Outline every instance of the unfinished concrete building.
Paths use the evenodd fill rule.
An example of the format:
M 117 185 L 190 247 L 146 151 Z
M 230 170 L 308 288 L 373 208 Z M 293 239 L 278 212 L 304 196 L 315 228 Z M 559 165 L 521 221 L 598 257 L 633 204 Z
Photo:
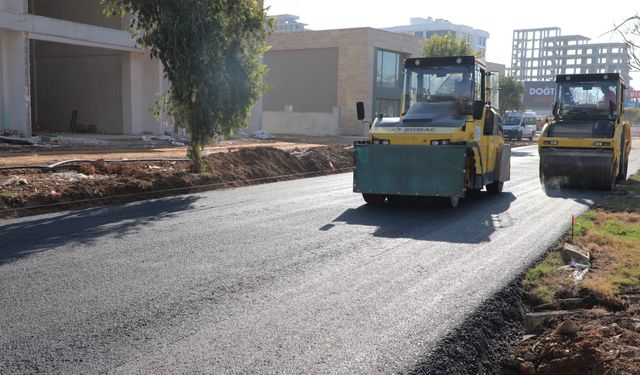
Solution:
M 528 82 L 553 81 L 557 74 L 581 74 L 615 72 L 620 73 L 629 84 L 629 69 L 627 47 L 624 43 L 591 43 L 589 38 L 579 35 L 561 35 L 561 29 L 557 27 L 514 30 L 511 69 L 511 75 L 522 81 Z
M 98 0 L 0 0 L 0 132 L 12 131 L 24 135 L 75 131 L 108 134 L 163 134 L 167 129 L 162 121 L 158 121 L 148 111 L 157 94 L 167 89 L 167 83 L 164 79 L 161 63 L 150 58 L 142 49 L 136 47 L 127 28 L 127 22 L 121 18 L 104 16 Z M 75 126 L 70 122 L 76 112 Z

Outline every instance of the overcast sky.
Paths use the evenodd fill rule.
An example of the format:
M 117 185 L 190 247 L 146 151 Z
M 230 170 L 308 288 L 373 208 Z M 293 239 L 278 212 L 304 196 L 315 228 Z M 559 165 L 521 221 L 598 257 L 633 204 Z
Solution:
M 308 28 L 314 30 L 360 27 L 370 27 L 381 28 L 409 24 L 410 17 L 424 17 L 443 18 L 457 24 L 463 24 L 490 32 L 487 48 L 487 60 L 510 66 L 513 29 L 547 27 L 560 27 L 563 35 L 580 34 L 599 42 L 620 41 L 620 36 L 608 32 L 627 18 L 640 12 L 640 0 L 597 1 L 589 0 L 578 1 L 574 0 L 490 1 L 452 0 L 454 1 L 414 0 L 380 1 L 362 0 L 265 0 L 265 6 L 270 7 L 269 14 L 292 14 L 300 16 L 300 22 L 308 24 Z M 634 86 L 640 86 L 640 73 L 633 73 Z

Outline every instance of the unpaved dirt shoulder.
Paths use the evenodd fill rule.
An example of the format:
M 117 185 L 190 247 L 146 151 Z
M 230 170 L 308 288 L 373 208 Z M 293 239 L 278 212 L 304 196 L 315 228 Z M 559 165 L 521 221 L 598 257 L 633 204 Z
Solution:
M 106 159 L 170 159 L 185 158 L 187 154 L 187 147 L 147 145 L 142 144 L 125 146 L 67 146 L 56 148 L 0 144 L 0 167 L 28 165 L 48 165 L 67 160 Z M 327 146 L 348 144 L 349 142 L 342 138 L 332 137 L 311 137 L 311 139 L 299 138 L 264 140 L 245 139 L 219 142 L 205 148 L 205 154 L 222 153 L 247 148 L 270 147 L 285 150 L 304 149 Z
M 211 154 L 205 158 L 206 171 L 200 175 L 191 172 L 187 161 L 139 162 L 119 162 L 109 163 L 100 159 L 90 163 L 71 163 L 51 171 L 32 169 L 24 169 L 0 171 L 0 217 L 18 217 L 73 208 L 87 207 L 174 195 L 200 191 L 250 185 L 352 171 L 353 162 L 353 148 L 350 144 L 285 150 L 271 147 L 252 147 Z
M 523 302 L 527 311 L 523 331 L 517 342 L 502 359 L 500 369 L 502 374 L 565 374 L 569 375 L 590 374 L 640 374 L 640 176 L 636 174 L 617 187 L 616 191 L 597 202 L 593 208 L 576 219 L 572 230 L 539 262 L 527 272 L 522 284 Z

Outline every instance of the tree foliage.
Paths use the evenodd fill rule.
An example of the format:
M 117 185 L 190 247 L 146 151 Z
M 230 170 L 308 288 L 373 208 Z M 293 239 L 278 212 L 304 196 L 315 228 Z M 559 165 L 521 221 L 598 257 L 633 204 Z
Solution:
M 435 35 L 425 40 L 423 50 L 423 56 L 428 57 L 463 56 L 472 56 L 483 57 L 475 51 L 466 40 L 462 38 L 458 39 L 451 33 L 448 33 L 444 35 Z
M 171 86 L 168 96 L 168 111 L 176 119 L 176 125 L 186 127 L 191 137 L 189 152 L 195 171 L 200 171 L 204 146 L 216 135 L 230 135 L 234 129 L 246 126 L 246 120 L 253 106 L 262 93 L 262 78 L 264 67 L 259 60 L 264 52 L 267 35 L 264 10 L 252 0 L 101 0 L 107 15 L 130 15 L 132 31 L 137 42 L 149 49 L 151 56 L 160 59 Z
M 628 120 L 633 124 L 638 125 L 640 125 L 640 108 L 626 108 L 625 111 L 625 115 Z
M 523 111 L 523 104 L 524 84 L 516 79 L 515 77 L 509 76 L 500 77 L 500 111 L 503 115 L 507 111 Z

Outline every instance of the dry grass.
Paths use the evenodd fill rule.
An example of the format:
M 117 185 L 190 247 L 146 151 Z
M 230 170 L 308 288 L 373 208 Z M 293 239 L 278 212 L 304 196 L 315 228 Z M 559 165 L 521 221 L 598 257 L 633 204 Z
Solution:
M 571 286 L 570 272 L 557 269 L 563 264 L 559 263 L 560 249 L 556 248 L 542 261 L 528 272 L 523 284 L 525 291 L 536 301 L 548 303 L 560 295 L 565 296 L 569 290 L 576 296 L 588 294 L 594 295 L 606 304 L 618 305 L 622 303 L 618 296 L 622 287 L 640 285 L 640 175 L 635 175 L 619 187 L 617 193 L 607 197 L 597 204 L 594 208 L 578 218 L 574 231 L 575 242 L 592 251 L 592 268 L 577 289 Z
M 560 255 L 561 247 L 559 243 L 544 259 L 535 266 L 528 270 L 523 282 L 523 287 L 530 303 L 535 305 L 550 303 L 557 299 L 559 295 L 564 294 L 573 287 L 573 283 L 566 270 L 560 270 L 559 268 L 564 265 Z

